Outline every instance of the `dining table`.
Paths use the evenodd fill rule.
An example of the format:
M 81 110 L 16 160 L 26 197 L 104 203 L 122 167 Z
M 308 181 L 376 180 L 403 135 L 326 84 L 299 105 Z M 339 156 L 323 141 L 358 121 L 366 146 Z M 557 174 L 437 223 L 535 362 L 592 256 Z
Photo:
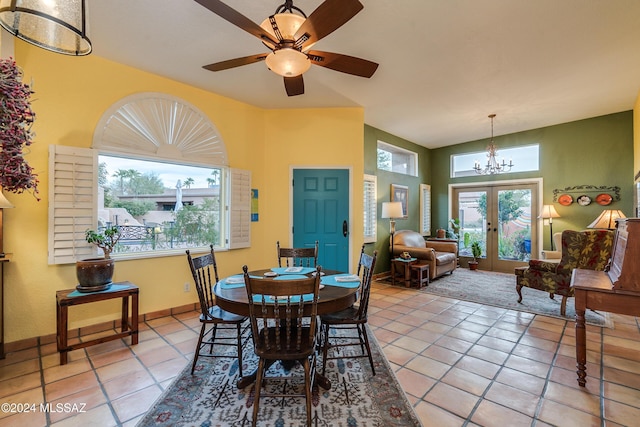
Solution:
M 353 305 L 356 301 L 360 283 L 358 276 L 338 271 L 328 270 L 322 270 L 317 308 L 317 315 L 327 314 L 343 310 Z M 214 286 L 214 292 L 216 299 L 216 304 L 222 309 L 238 315 L 249 316 L 249 303 L 243 274 L 238 274 L 220 279 Z M 248 272 L 251 277 L 275 280 L 291 280 L 311 277 L 317 269 L 309 267 L 273 267 L 275 268 L 262 269 Z M 256 380 L 255 372 L 238 379 L 237 385 L 241 390 Z M 316 371 L 316 383 L 327 390 L 331 388 L 331 381 Z M 305 306 L 305 314 L 310 314 L 312 306 L 308 305 L 309 312 Z

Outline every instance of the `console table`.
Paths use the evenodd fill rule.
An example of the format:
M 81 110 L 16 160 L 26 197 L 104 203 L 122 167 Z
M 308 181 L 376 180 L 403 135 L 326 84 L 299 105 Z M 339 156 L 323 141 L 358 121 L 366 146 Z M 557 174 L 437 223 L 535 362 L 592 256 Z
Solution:
M 97 292 L 82 293 L 74 289 L 61 290 L 56 292 L 57 342 L 57 348 L 60 353 L 60 364 L 63 365 L 67 363 L 68 352 L 74 350 L 113 340 L 131 336 L 131 345 L 138 344 L 138 310 L 139 288 L 128 281 L 111 284 L 109 289 Z M 121 332 L 91 340 L 68 345 L 68 307 L 94 302 L 107 300 L 122 298 L 121 327 Z M 131 298 L 131 320 L 129 320 L 129 298 Z

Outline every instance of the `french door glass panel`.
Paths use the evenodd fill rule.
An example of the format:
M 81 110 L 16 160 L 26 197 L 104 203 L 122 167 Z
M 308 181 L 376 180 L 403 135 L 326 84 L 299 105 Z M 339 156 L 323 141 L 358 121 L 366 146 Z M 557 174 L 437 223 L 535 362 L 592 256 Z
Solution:
M 482 256 L 479 260 L 481 269 L 508 272 L 513 272 L 514 267 L 527 264 L 533 253 L 537 253 L 537 245 L 532 236 L 537 236 L 537 221 L 532 220 L 537 209 L 535 202 L 537 198 L 537 184 L 525 184 L 523 185 L 510 185 L 458 188 L 454 190 L 453 212 L 457 212 L 461 225 L 459 239 L 459 255 L 464 261 L 460 264 L 466 268 L 466 261 L 472 259 L 471 246 L 474 241 L 478 241 L 482 249 Z

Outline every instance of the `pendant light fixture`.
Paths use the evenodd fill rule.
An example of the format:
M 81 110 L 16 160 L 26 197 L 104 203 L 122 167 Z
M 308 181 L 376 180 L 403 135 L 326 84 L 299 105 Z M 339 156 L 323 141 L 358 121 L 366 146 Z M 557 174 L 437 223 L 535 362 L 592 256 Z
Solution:
M 0 0 L 0 24 L 3 28 L 16 37 L 37 46 L 53 52 L 75 56 L 85 56 L 92 52 L 91 43 L 87 36 L 86 29 L 86 9 L 85 0 Z
M 489 145 L 487 147 L 487 161 L 486 165 L 481 165 L 480 161 L 475 161 L 473 168 L 477 174 L 491 175 L 510 171 L 514 165 L 511 159 L 507 165 L 503 158 L 501 164 L 497 158 L 497 147 L 494 143 L 493 121 L 497 114 L 491 114 L 488 116 L 491 120 L 491 137 Z

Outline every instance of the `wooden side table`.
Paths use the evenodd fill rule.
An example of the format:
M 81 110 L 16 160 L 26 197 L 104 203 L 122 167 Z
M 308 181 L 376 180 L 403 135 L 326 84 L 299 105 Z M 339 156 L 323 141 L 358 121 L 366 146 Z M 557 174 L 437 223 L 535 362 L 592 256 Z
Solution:
M 430 268 L 429 264 L 417 264 L 417 263 L 410 266 L 411 274 L 411 280 L 415 282 L 418 288 L 420 288 L 424 286 L 428 286 L 429 282 L 429 274 Z
M 68 351 L 74 350 L 109 341 L 131 336 L 131 345 L 138 344 L 138 338 L 139 288 L 128 281 L 112 284 L 108 290 L 88 293 L 81 293 L 74 289 L 61 290 L 56 292 L 57 340 L 57 348 L 60 353 L 60 365 L 67 364 Z M 94 302 L 108 300 L 122 297 L 121 332 L 112 335 L 70 345 L 68 343 L 68 307 Z M 129 297 L 131 297 L 131 319 L 129 322 Z
M 405 287 L 410 287 L 411 281 L 411 266 L 417 262 L 417 258 L 404 259 L 402 258 L 394 258 L 391 262 L 391 268 L 392 284 L 395 285 L 396 276 L 398 267 L 402 269 L 402 273 L 404 277 L 404 281 Z

